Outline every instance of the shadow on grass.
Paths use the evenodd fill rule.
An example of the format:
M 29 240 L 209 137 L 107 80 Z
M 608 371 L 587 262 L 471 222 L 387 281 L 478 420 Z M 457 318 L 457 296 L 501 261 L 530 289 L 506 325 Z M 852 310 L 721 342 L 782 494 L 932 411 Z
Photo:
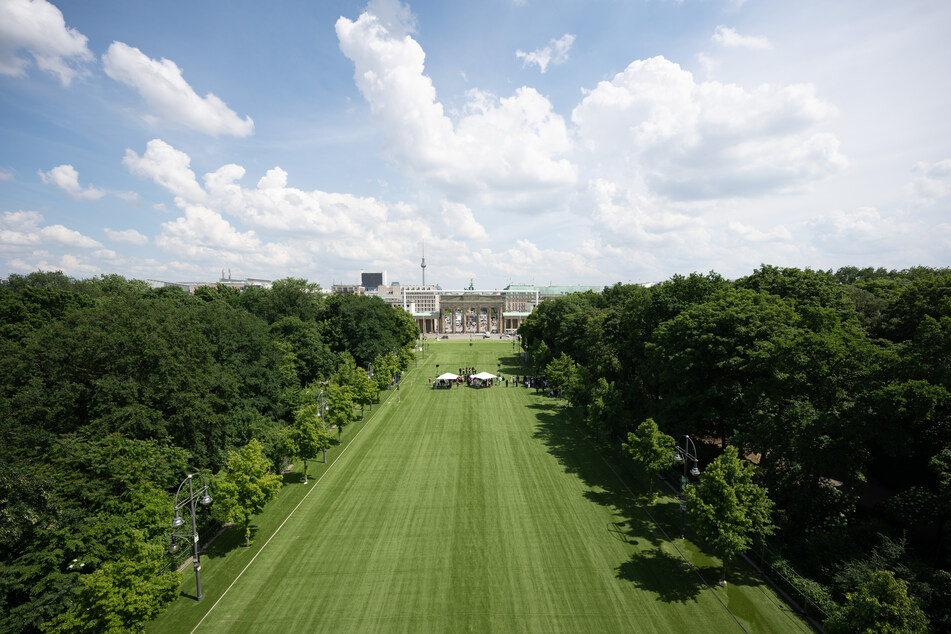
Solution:
M 706 570 L 701 569 L 702 578 L 692 569 L 688 567 L 679 555 L 670 553 L 658 548 L 636 552 L 629 561 L 623 563 L 616 569 L 618 578 L 632 582 L 641 589 L 656 594 L 658 601 L 669 603 L 685 603 L 689 601 L 696 601 L 697 597 L 707 586 L 703 579 L 709 577 Z M 717 569 L 711 569 L 713 574 L 717 574 Z
M 227 556 L 229 553 L 239 548 L 245 548 L 245 529 L 243 525 L 233 525 L 228 527 L 210 544 L 206 547 L 201 556 L 204 558 L 214 559 Z M 252 546 L 258 531 L 258 527 L 252 523 L 251 528 L 251 538 Z
M 285 486 L 289 484 L 302 484 L 304 480 L 304 476 L 302 471 L 298 472 L 291 471 L 283 475 L 283 483 Z M 313 462 L 308 467 L 308 477 L 312 477 L 313 470 L 312 466 Z
M 590 444 L 577 424 L 571 421 L 560 403 L 553 400 L 549 403 L 543 402 L 533 403 L 529 407 L 536 410 L 537 425 L 533 436 L 542 441 L 566 472 L 578 476 L 588 489 L 584 493 L 585 497 L 595 503 L 611 509 L 616 518 L 609 529 L 612 533 L 624 535 L 629 543 L 644 546 L 648 544 L 656 548 L 663 542 L 649 524 L 637 501 Z

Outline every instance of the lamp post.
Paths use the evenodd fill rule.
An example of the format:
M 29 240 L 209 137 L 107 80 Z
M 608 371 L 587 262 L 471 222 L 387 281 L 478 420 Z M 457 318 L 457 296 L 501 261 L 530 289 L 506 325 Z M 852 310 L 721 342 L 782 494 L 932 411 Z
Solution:
M 681 539 L 684 539 L 685 517 L 685 505 L 684 494 L 688 481 L 688 461 L 692 462 L 692 466 L 689 470 L 690 475 L 696 477 L 700 475 L 700 471 L 698 467 L 698 460 L 696 447 L 689 435 L 684 435 L 684 445 L 675 445 L 675 450 L 674 461 L 683 463 L 683 473 L 681 481 L 680 506 L 681 512 Z
M 169 552 L 174 554 L 178 549 L 177 539 L 187 539 L 191 541 L 193 546 L 193 566 L 195 571 L 197 591 L 197 600 L 201 602 L 202 594 L 200 579 L 199 538 L 195 519 L 196 503 L 200 502 L 204 507 L 211 503 L 212 499 L 208 493 L 208 485 L 203 476 L 197 473 L 188 475 L 179 487 L 176 494 L 175 503 L 173 508 L 175 515 L 171 525 L 172 529 L 179 529 L 185 524 L 185 520 L 181 517 L 180 510 L 187 507 L 190 512 L 191 518 L 191 533 L 170 533 L 173 540 Z M 192 479 L 196 476 L 201 479 L 202 485 L 200 490 L 195 492 Z M 184 485 L 188 484 L 188 497 L 182 497 Z

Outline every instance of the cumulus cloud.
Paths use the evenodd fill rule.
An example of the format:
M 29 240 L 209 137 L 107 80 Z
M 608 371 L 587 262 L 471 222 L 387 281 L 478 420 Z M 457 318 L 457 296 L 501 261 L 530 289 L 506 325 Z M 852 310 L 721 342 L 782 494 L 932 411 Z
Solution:
M 0 247 L 34 247 L 44 245 L 52 245 L 65 247 L 96 248 L 103 247 L 100 243 L 76 231 L 59 224 L 55 225 L 41 226 L 43 219 L 41 214 L 31 211 L 5 212 L 0 219 Z
M 571 114 L 582 146 L 589 154 L 591 163 L 603 176 L 641 183 L 651 191 L 673 200 L 700 200 L 796 191 L 843 169 L 848 163 L 839 150 L 838 138 L 817 128 L 836 114 L 834 107 L 816 97 L 814 86 L 801 84 L 782 87 L 764 85 L 752 90 L 713 81 L 697 83 L 690 73 L 662 57 L 633 61 L 624 71 L 588 92 Z
M 455 240 L 435 235 L 414 207 L 400 204 L 386 204 L 375 199 L 316 190 L 308 191 L 289 186 L 287 173 L 279 167 L 270 168 L 251 188 L 239 182 L 245 177 L 245 168 L 230 163 L 204 175 L 201 186 L 190 168 L 191 157 L 160 140 L 150 141 L 143 157 L 128 149 L 125 162 L 131 171 L 150 178 L 175 196 L 175 205 L 184 214 L 164 224 L 154 243 L 161 248 L 213 266 L 222 262 L 240 261 L 249 266 L 258 262 L 263 269 L 302 266 L 323 254 L 336 256 L 357 263 L 378 259 L 391 262 L 407 257 L 405 246 L 423 240 L 434 248 L 444 244 L 447 252 L 459 253 L 465 245 Z M 239 229 L 235 223 L 245 225 L 249 230 Z
M 87 46 L 87 38 L 76 30 L 67 26 L 60 10 L 45 0 L 2 0 L 0 4 L 0 74 L 15 76 L 26 76 L 31 60 L 21 54 L 28 54 L 40 69 L 57 76 L 65 87 L 73 80 L 84 72 L 83 66 L 94 58 Z
M 848 251 L 855 250 L 865 252 L 894 249 L 885 245 L 905 244 L 897 238 L 923 230 L 917 223 L 911 221 L 902 213 L 884 215 L 874 207 L 861 207 L 851 211 L 835 210 L 827 214 L 811 218 L 806 225 L 814 232 L 816 241 L 833 245 L 837 248 Z
M 763 231 L 756 228 L 737 221 L 729 221 L 728 226 L 729 230 L 746 241 L 760 243 L 764 242 L 787 241 L 792 240 L 792 234 L 785 226 L 779 225 L 768 231 Z
M 13 181 L 14 175 L 12 171 L 4 169 L 0 169 L 0 182 L 7 181 Z
M 570 151 L 571 145 L 565 121 L 554 112 L 551 103 L 534 89 L 522 86 L 512 97 L 500 98 L 482 91 L 470 91 L 462 116 L 455 122 L 446 115 L 431 80 L 424 72 L 425 53 L 412 37 L 392 33 L 369 9 L 355 21 L 342 17 L 335 23 L 341 51 L 355 64 L 354 80 L 377 120 L 388 136 L 388 151 L 391 157 L 408 170 L 440 188 L 455 200 L 466 199 L 499 206 L 518 207 L 532 195 L 559 196 L 559 190 L 576 182 L 576 169 L 563 155 Z
M 159 139 L 154 139 L 148 142 L 146 151 L 141 157 L 131 149 L 127 149 L 122 163 L 134 174 L 152 179 L 175 195 L 187 200 L 200 201 L 204 199 L 205 193 L 197 182 L 194 172 L 190 168 L 191 157 Z
M 568 58 L 568 53 L 575 39 L 574 34 L 565 34 L 560 38 L 551 40 L 548 46 L 543 47 L 530 52 L 525 52 L 521 50 L 516 50 L 516 58 L 521 59 L 523 63 L 523 67 L 527 67 L 534 64 L 538 67 L 541 73 L 545 73 L 549 64 L 557 65 L 565 62 Z
M 743 48 L 753 50 L 767 50 L 771 48 L 771 44 L 767 38 L 759 36 L 744 36 L 739 34 L 735 29 L 721 25 L 716 28 L 711 40 L 715 43 L 726 48 Z
M 103 229 L 109 239 L 115 242 L 123 243 L 141 246 L 149 243 L 149 238 L 135 229 L 119 230 L 115 230 L 108 228 Z
M 932 204 L 938 200 L 951 196 L 951 159 L 945 159 L 934 163 L 926 162 L 920 162 L 915 165 L 913 171 L 916 175 L 915 179 L 906 186 L 907 193 L 922 204 Z
M 442 201 L 442 217 L 445 224 L 451 234 L 463 240 L 471 240 L 480 241 L 488 239 L 488 235 L 484 227 L 476 221 L 472 211 L 465 204 Z
M 202 99 L 183 78 L 181 69 L 169 59 L 153 60 L 136 48 L 120 42 L 113 42 L 102 58 L 104 69 L 108 76 L 137 90 L 153 112 L 153 120 L 179 125 L 213 136 L 225 135 L 244 137 L 252 134 L 254 127 L 252 119 L 246 116 L 243 120 L 218 97 L 210 92 Z
M 261 242 L 254 231 L 239 232 L 218 213 L 201 205 L 185 205 L 185 215 L 162 225 L 162 233 L 156 240 L 157 244 L 171 251 L 185 255 L 199 255 L 208 250 L 216 251 L 223 250 L 240 253 L 253 251 L 259 247 Z
M 95 200 L 100 199 L 105 196 L 106 192 L 91 186 L 84 189 L 79 185 L 78 178 L 78 173 L 72 165 L 66 164 L 52 168 L 49 172 L 37 171 L 44 183 L 54 185 L 62 189 L 75 199 L 84 199 Z

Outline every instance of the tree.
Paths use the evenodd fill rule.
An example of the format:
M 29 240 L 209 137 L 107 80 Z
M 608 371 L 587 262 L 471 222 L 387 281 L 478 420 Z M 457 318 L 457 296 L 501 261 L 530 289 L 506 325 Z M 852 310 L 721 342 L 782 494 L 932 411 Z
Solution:
M 597 384 L 593 391 L 587 417 L 589 425 L 596 430 L 596 436 L 600 437 L 600 430 L 605 427 L 612 433 L 621 428 L 620 414 L 622 410 L 620 393 L 613 382 L 609 382 L 602 376 L 597 379 Z
M 276 495 L 282 486 L 282 475 L 270 474 L 270 462 L 264 454 L 262 445 L 257 439 L 253 439 L 238 452 L 229 452 L 226 470 L 218 473 L 215 479 L 216 490 L 215 503 L 223 510 L 223 514 L 227 521 L 244 524 L 245 529 L 246 547 L 250 547 L 250 525 L 252 517 L 263 510 L 266 503 Z
M 676 442 L 674 438 L 661 432 L 653 419 L 647 419 L 639 425 L 636 431 L 628 434 L 628 442 L 624 446 L 625 451 L 643 468 L 648 478 L 650 499 L 652 503 L 657 497 L 653 490 L 653 482 L 658 473 L 672 466 Z
M 338 440 L 340 439 L 342 428 L 355 420 L 354 403 L 351 390 L 346 386 L 330 384 L 327 391 L 328 397 L 328 410 L 324 419 L 331 425 L 337 427 L 338 433 Z
M 135 530 L 126 541 L 123 558 L 106 563 L 90 574 L 82 575 L 69 609 L 42 626 L 45 631 L 57 633 L 79 633 L 92 631 L 114 633 L 144 631 L 144 624 L 160 613 L 176 598 L 182 575 L 174 570 L 156 574 L 163 561 L 164 549 L 160 544 L 146 542 L 142 534 Z
M 412 344 L 419 335 L 419 330 L 412 317 L 406 311 L 395 310 L 378 297 L 348 295 L 328 297 L 326 301 L 325 309 L 319 319 L 329 321 L 333 336 L 325 339 L 337 353 L 346 350 L 351 353 L 359 365 L 364 366 L 378 356 L 388 353 L 394 349 Z
M 737 429 L 747 425 L 754 413 L 761 409 L 761 400 L 779 380 L 774 361 L 783 344 L 791 338 L 797 318 L 793 306 L 775 296 L 744 289 L 729 289 L 703 303 L 690 306 L 674 318 L 657 326 L 646 346 L 645 380 L 655 389 L 658 411 L 664 414 L 663 419 L 675 421 L 695 434 L 716 436 L 725 444 Z
M 361 418 L 362 418 L 364 405 L 369 404 L 372 413 L 372 400 L 377 393 L 377 389 L 374 381 L 368 376 L 367 371 L 359 367 L 353 376 L 353 382 L 350 386 L 355 399 L 361 406 Z
M 397 362 L 391 353 L 386 352 L 374 358 L 372 365 L 373 377 L 377 394 L 381 391 L 387 389 L 390 385 L 397 371 Z
M 906 634 L 923 633 L 928 631 L 928 619 L 915 600 L 907 595 L 907 585 L 902 579 L 897 579 L 891 571 L 876 571 L 857 592 L 847 594 L 846 602 L 841 610 L 824 623 L 826 631 L 830 634 L 850 634 L 854 633 L 883 634 Z
M 773 503 L 768 497 L 766 489 L 752 482 L 752 465 L 739 457 L 736 447 L 728 446 L 722 454 L 708 466 L 701 476 L 699 485 L 687 488 L 686 493 L 687 510 L 695 520 L 698 534 L 722 555 L 722 565 L 721 583 L 726 583 L 726 572 L 729 561 L 737 554 L 751 547 L 754 539 L 764 537 L 774 531 L 770 521 L 770 513 Z
M 547 364 L 545 368 L 545 376 L 550 386 L 563 394 L 567 401 L 570 406 L 570 400 L 567 392 L 573 381 L 576 373 L 574 361 L 565 353 L 561 353 L 561 355 Z
M 304 485 L 308 484 L 307 475 L 307 460 L 316 459 L 319 451 L 325 452 L 331 445 L 332 439 L 325 427 L 322 420 L 318 415 L 318 404 L 310 403 L 296 410 L 294 414 L 294 423 L 287 430 L 289 443 L 293 455 L 300 458 L 304 461 Z

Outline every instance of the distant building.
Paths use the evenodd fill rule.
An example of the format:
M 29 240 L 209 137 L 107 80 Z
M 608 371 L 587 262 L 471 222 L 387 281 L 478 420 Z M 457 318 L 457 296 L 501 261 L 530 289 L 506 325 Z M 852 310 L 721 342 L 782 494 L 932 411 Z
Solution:
M 157 288 L 174 286 L 181 288 L 190 294 L 194 293 L 196 289 L 203 287 L 215 287 L 220 286 L 234 288 L 243 291 L 253 287 L 259 288 L 270 289 L 272 284 L 271 280 L 251 278 L 243 279 L 232 279 L 230 274 L 225 278 L 224 273 L 219 281 L 215 282 L 172 282 L 153 279 L 147 279 L 146 282 L 152 288 Z
M 361 285 L 367 290 L 374 289 L 387 285 L 387 278 L 386 271 L 380 272 L 361 272 Z
M 365 287 L 361 285 L 355 285 L 335 284 L 331 286 L 331 294 L 336 295 L 365 295 L 366 291 Z

